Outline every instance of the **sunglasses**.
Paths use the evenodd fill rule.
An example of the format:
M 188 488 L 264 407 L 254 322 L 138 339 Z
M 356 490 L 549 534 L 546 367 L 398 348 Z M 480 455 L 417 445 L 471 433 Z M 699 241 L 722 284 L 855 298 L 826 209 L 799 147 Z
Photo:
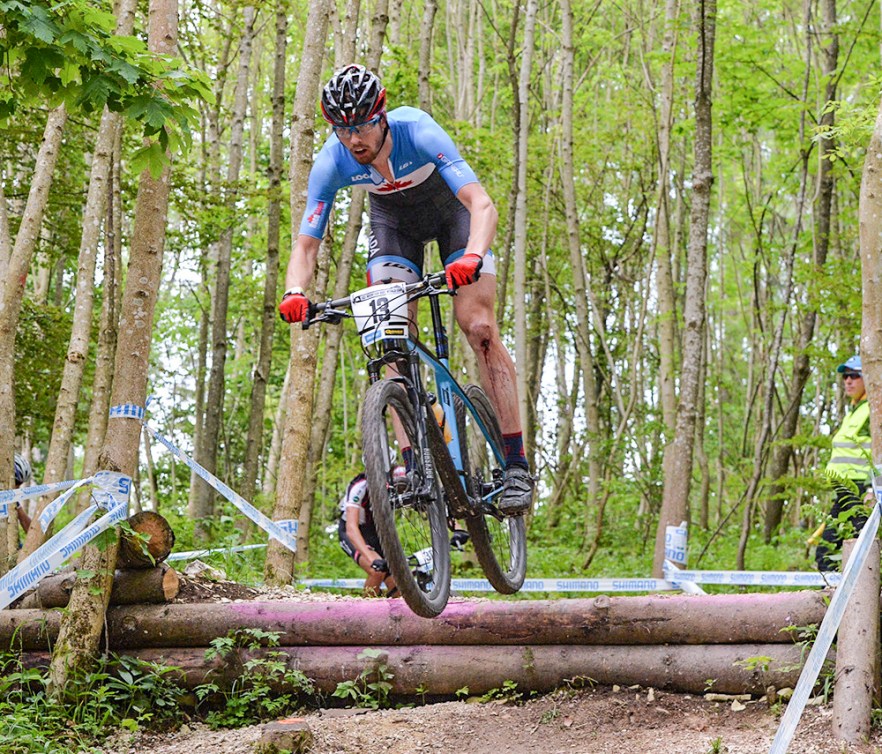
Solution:
M 845 373 L 841 376 L 843 380 L 852 379 L 861 379 L 863 374 L 855 372 L 851 372 L 849 373 Z
M 382 117 L 382 113 L 364 123 L 356 126 L 334 126 L 333 130 L 338 139 L 343 140 L 347 140 L 351 139 L 353 135 L 364 135 L 371 132 L 379 123 Z

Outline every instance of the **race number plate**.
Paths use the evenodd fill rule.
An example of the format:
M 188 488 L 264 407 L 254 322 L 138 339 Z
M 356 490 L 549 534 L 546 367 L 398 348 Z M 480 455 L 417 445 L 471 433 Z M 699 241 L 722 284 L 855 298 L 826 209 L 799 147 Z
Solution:
M 408 313 L 406 287 L 405 283 L 392 283 L 369 287 L 354 293 L 350 298 L 352 310 L 358 331 L 365 346 L 381 340 L 398 339 L 406 338 L 408 334 Z

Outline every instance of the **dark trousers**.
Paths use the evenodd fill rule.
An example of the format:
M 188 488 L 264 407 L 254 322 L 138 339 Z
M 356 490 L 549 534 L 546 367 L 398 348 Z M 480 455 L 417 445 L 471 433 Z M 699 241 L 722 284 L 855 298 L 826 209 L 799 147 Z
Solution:
M 834 502 L 830 514 L 833 520 L 826 527 L 822 535 L 822 541 L 817 546 L 815 556 L 817 566 L 820 571 L 835 571 L 840 569 L 841 561 L 832 560 L 830 556 L 841 553 L 842 539 L 839 533 L 838 519 L 841 514 L 853 508 L 862 504 L 864 494 L 870 486 L 866 484 L 858 484 L 854 487 L 834 483 Z M 867 516 L 859 512 L 848 518 L 854 529 L 854 537 L 858 534 L 867 520 Z

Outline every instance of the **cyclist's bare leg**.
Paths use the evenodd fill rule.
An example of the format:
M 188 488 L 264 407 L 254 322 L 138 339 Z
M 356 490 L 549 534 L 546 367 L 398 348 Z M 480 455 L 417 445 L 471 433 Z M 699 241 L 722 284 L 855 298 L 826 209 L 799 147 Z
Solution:
M 503 435 L 509 435 L 521 432 L 515 367 L 512 358 L 501 340 L 494 313 L 496 293 L 496 275 L 482 274 L 476 283 L 459 288 L 454 299 L 454 310 L 457 321 L 475 354 L 478 366 L 480 383 L 490 399 L 496 411 Z
M 482 274 L 477 282 L 460 288 L 454 300 L 454 307 L 457 320 L 476 356 L 481 384 L 495 408 L 502 432 L 506 439 L 506 463 L 502 495 L 498 503 L 499 510 L 506 515 L 518 516 L 529 511 L 532 506 L 534 482 L 528 471 L 523 455 L 515 365 L 501 340 L 494 313 L 496 275 Z M 512 453 L 518 460 L 510 457 L 510 440 Z M 520 445 L 520 452 L 515 450 Z

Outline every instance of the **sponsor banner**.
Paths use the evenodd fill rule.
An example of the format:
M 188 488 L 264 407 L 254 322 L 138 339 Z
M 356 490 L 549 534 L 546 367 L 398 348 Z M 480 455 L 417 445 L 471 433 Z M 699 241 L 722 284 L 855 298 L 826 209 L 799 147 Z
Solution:
M 687 561 L 687 549 L 688 533 L 685 521 L 679 526 L 667 526 L 665 537 L 665 559 L 670 561 L 676 564 L 685 565 Z
M 593 579 L 545 578 L 526 579 L 520 591 L 525 592 L 624 592 L 667 591 L 678 590 L 677 586 L 671 582 L 662 579 L 612 578 Z M 296 582 L 300 585 L 318 588 L 361 589 L 364 585 L 364 579 L 307 579 Z M 465 591 L 490 592 L 495 591 L 488 581 L 482 578 L 468 579 L 454 577 L 451 581 L 451 588 L 456 591 Z
M 217 554 L 224 555 L 266 548 L 267 544 L 251 544 L 225 548 L 206 549 L 182 552 L 172 552 L 166 559 L 166 561 L 180 561 L 206 557 Z
M 819 587 L 835 586 L 841 582 L 841 574 L 837 573 L 762 571 L 699 571 L 681 570 L 665 564 L 664 573 L 666 578 L 680 582 L 707 584 L 756 586 L 768 586 Z

